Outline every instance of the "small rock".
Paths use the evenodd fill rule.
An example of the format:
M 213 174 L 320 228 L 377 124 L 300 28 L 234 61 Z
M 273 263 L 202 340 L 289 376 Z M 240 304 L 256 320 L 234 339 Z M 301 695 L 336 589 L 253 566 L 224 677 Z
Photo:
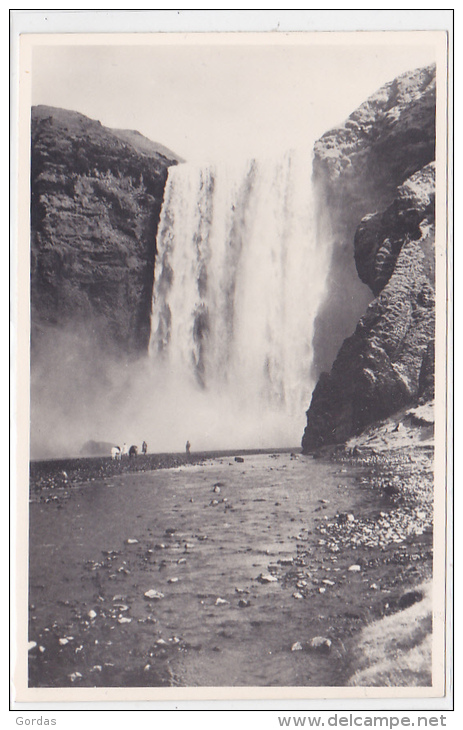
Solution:
M 145 598 L 154 600 L 158 600 L 164 598 L 164 594 L 153 589 L 150 589 L 144 593 Z
M 320 592 L 321 594 L 326 592 L 326 588 L 325 587 L 321 587 L 317 590 L 319 590 L 319 594 Z
M 234 458 L 235 462 L 242 463 L 244 462 L 244 458 L 237 456 Z
M 298 599 L 303 599 L 304 596 L 299 592 L 294 592 L 292 595 L 293 598 Z
M 248 607 L 251 605 L 251 601 L 243 599 L 240 599 L 238 605 L 239 607 L 243 608 Z
M 229 604 L 230 603 L 226 600 L 219 597 L 216 600 L 215 604 L 216 606 L 221 605 Z
M 118 623 L 121 624 L 131 623 L 132 622 L 132 618 L 124 617 L 119 617 L 118 619 Z
M 215 493 L 219 494 L 221 490 L 220 487 L 221 486 L 215 485 L 212 490 Z
M 409 607 L 422 600 L 424 595 L 419 591 L 411 591 L 402 595 L 398 602 L 399 609 L 404 609 Z
M 270 583 L 277 582 L 278 578 L 277 577 L 270 574 L 262 574 L 262 573 L 258 576 L 257 580 L 262 583 Z
M 166 547 L 167 546 L 163 543 L 159 543 L 155 545 L 155 548 L 158 549 L 165 549 Z
M 126 544 L 130 544 L 129 545 L 133 544 L 137 544 L 139 541 L 137 539 L 133 538 L 130 538 L 126 540 Z
M 348 569 L 349 572 L 360 572 L 361 570 L 361 566 L 359 565 L 351 565 Z
M 332 643 L 330 639 L 325 637 L 320 636 L 316 636 L 311 639 L 310 644 L 310 648 L 315 650 L 322 651 L 329 651 L 331 647 Z
M 331 580 L 327 579 L 323 579 L 322 582 L 323 583 L 326 585 L 330 586 L 334 586 L 335 584 L 335 582 Z
M 303 649 L 302 644 L 299 642 L 295 642 L 291 647 L 291 651 L 302 651 Z
M 167 535 L 171 535 L 175 534 L 176 530 L 175 528 L 168 528 L 165 530 L 165 534 Z
M 59 644 L 63 646 L 68 644 L 69 643 L 69 639 L 65 638 L 60 638 L 59 640 Z
M 68 675 L 71 681 L 74 682 L 77 680 L 82 678 L 82 674 L 79 672 L 75 672 L 69 675 Z
M 168 579 L 168 583 L 173 584 L 173 583 L 177 583 L 179 580 L 179 578 L 177 577 L 173 577 Z
M 283 558 L 279 560 L 279 563 L 284 566 L 289 566 L 293 564 L 294 560 L 292 557 L 290 558 Z
M 177 562 L 178 565 L 183 564 L 187 562 L 186 559 L 187 558 L 180 558 Z
M 168 643 L 163 639 L 161 638 L 156 641 L 156 644 L 161 645 L 165 645 Z
M 97 614 L 93 609 L 89 611 L 88 614 L 87 614 L 90 619 L 95 619 L 97 616 Z
M 30 641 L 27 646 L 28 650 L 29 651 L 37 647 L 37 643 L 34 641 Z

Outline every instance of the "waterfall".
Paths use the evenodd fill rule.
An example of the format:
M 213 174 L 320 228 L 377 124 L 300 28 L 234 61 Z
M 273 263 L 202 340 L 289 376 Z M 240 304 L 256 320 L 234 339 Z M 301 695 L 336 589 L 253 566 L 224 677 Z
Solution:
M 312 156 L 292 150 L 277 160 L 252 160 L 242 163 L 205 166 L 186 164 L 170 167 L 158 231 L 151 320 L 150 363 L 161 386 L 158 415 L 168 428 L 192 441 L 194 448 L 271 447 L 299 444 L 314 383 L 311 378 L 314 323 L 324 293 L 331 248 L 317 237 L 317 217 L 312 186 Z

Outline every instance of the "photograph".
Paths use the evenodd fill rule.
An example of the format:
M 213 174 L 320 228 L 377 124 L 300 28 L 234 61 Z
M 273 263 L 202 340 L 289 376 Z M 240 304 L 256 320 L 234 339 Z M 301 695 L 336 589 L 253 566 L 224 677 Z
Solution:
M 19 701 L 41 701 L 198 698 L 434 698 L 446 695 L 449 639 L 445 616 L 448 590 L 448 413 L 449 141 L 448 34 L 438 31 L 246 33 L 25 33 L 19 41 L 18 352 L 18 444 L 18 548 L 15 690 Z

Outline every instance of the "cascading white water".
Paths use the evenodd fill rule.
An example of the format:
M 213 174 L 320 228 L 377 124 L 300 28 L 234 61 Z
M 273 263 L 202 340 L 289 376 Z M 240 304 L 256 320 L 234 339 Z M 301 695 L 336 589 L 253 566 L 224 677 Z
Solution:
M 184 164 L 169 169 L 158 234 L 151 325 L 150 357 L 160 388 L 158 417 L 164 420 L 164 429 L 193 442 L 195 449 L 299 445 L 314 384 L 311 379 L 313 327 L 324 292 L 331 247 L 317 237 L 317 215 L 312 188 L 312 157 L 292 150 L 277 161 L 253 160 L 241 164 L 200 167 Z

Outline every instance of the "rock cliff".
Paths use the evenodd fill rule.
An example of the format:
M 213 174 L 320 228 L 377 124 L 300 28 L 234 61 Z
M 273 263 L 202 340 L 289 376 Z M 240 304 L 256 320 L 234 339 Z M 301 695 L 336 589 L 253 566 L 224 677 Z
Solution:
M 336 241 L 330 287 L 338 308 L 346 261 L 354 257 L 359 278 L 368 285 L 375 297 L 351 336 L 344 341 L 329 373 L 323 372 L 314 391 L 302 443 L 305 452 L 330 444 L 342 442 L 375 421 L 386 418 L 401 408 L 433 397 L 434 287 L 435 67 L 430 67 L 405 74 L 383 88 L 352 114 L 342 127 L 325 134 L 315 146 L 314 173 L 327 223 Z M 328 296 L 328 303 L 321 315 L 318 337 L 323 337 L 323 323 L 337 315 Z
M 80 330 L 91 333 L 99 345 L 111 351 L 134 355 L 146 349 L 149 336 L 149 318 L 154 266 L 156 233 L 168 167 L 180 159 L 162 146 L 153 143 L 136 132 L 109 129 L 79 113 L 43 106 L 32 108 L 31 135 L 31 330 L 32 353 L 44 341 L 50 329 L 56 342 L 56 331 Z

